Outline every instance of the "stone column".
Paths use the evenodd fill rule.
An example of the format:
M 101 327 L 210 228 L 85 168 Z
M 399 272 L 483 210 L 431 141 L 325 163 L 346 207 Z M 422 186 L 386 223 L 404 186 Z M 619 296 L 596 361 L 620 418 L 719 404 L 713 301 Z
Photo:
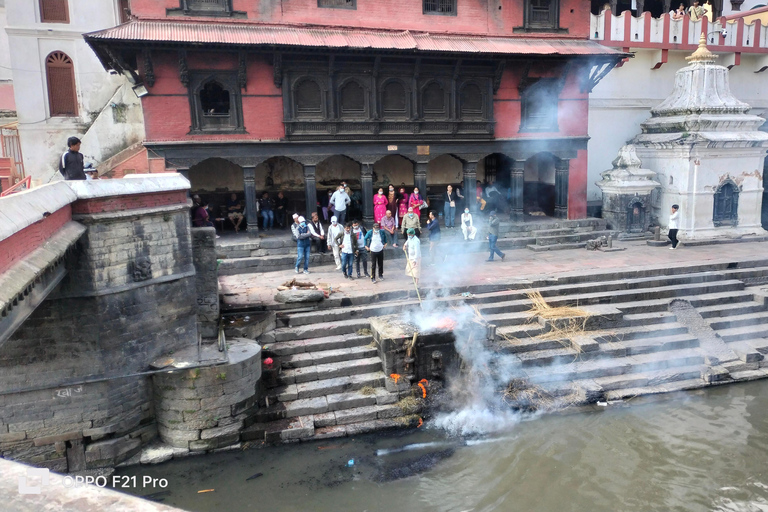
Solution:
M 308 223 L 312 213 L 317 211 L 316 175 L 316 165 L 310 165 L 304 164 L 305 190 L 306 212 L 305 217 Z
M 510 220 L 517 222 L 523 221 L 524 216 L 524 174 L 525 160 L 519 160 L 515 159 L 512 163 L 510 180 L 511 194 L 511 207 Z
M 558 159 L 555 164 L 555 218 L 568 219 L 568 190 L 569 168 L 569 159 Z
M 248 230 L 247 230 L 249 237 L 258 237 L 258 220 L 257 201 L 255 187 L 255 166 L 243 166 L 244 191 L 246 210 L 246 219 Z
M 465 207 L 469 208 L 471 213 L 475 214 L 476 200 L 476 175 L 477 161 L 469 161 L 467 162 L 462 162 L 463 166 L 463 194 L 465 198 Z
M 361 166 L 361 178 L 363 213 L 362 211 L 364 225 L 367 229 L 371 229 L 374 218 L 373 213 L 373 183 L 372 185 L 373 164 L 363 163 Z
M 413 169 L 414 175 L 414 184 L 419 190 L 422 199 L 426 199 L 427 187 L 427 172 L 428 162 L 416 162 Z

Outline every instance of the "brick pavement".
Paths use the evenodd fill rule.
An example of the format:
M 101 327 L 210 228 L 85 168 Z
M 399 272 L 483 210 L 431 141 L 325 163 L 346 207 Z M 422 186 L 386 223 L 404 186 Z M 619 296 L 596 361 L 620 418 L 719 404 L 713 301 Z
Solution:
M 697 263 L 712 263 L 754 260 L 768 256 L 768 242 L 759 242 L 691 247 L 684 246 L 676 250 L 650 247 L 643 242 L 614 242 L 614 247 L 625 247 L 625 251 L 611 252 L 569 250 L 535 253 L 527 249 L 507 251 L 505 261 L 485 262 L 488 252 L 452 255 L 450 249 L 454 242 L 443 241 L 442 248 L 447 255 L 444 262 L 429 267 L 428 242 L 422 241 L 424 261 L 420 286 L 423 295 L 427 290 L 451 286 L 464 286 L 505 282 L 514 283 L 536 278 L 549 277 L 554 278 L 599 271 L 639 269 L 645 267 L 684 266 Z M 367 278 L 346 281 L 333 265 L 310 268 L 310 275 L 295 274 L 293 270 L 262 273 L 219 276 L 224 305 L 232 307 L 274 303 L 273 299 L 277 286 L 297 276 L 302 282 L 327 283 L 340 293 L 334 297 L 351 297 L 402 289 L 413 286 L 412 279 L 404 274 L 405 260 L 385 260 L 385 280 L 374 284 Z

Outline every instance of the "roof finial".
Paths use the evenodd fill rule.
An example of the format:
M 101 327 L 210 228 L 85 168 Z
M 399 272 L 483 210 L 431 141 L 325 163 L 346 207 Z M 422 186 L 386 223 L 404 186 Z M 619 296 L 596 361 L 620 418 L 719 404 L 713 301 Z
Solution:
M 686 60 L 690 62 L 715 62 L 717 55 L 713 53 L 707 48 L 706 41 L 706 34 L 702 32 L 699 40 L 699 44 L 697 48 L 692 55 L 686 57 Z

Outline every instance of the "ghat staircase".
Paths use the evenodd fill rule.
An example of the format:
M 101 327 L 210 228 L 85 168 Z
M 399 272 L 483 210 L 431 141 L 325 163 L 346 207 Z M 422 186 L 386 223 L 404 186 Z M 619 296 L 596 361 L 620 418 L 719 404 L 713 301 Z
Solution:
M 502 357 L 512 357 L 518 377 L 540 386 L 556 396 L 575 395 L 583 402 L 620 399 L 639 395 L 698 388 L 713 384 L 750 380 L 768 376 L 768 278 L 768 259 L 734 263 L 711 263 L 683 266 L 617 271 L 599 271 L 583 275 L 510 284 L 503 283 L 443 291 L 445 296 L 434 300 L 447 306 L 467 303 L 474 306 L 487 322 L 496 325 L 496 340 L 485 343 Z M 418 418 L 419 408 L 402 407 L 401 396 L 391 385 L 391 380 L 384 375 L 368 326 L 370 317 L 399 312 L 419 305 L 409 291 L 395 291 L 360 297 L 327 299 L 314 309 L 277 309 L 275 329 L 259 337 L 266 356 L 274 357 L 278 376 L 265 393 L 263 408 L 251 419 L 242 439 L 272 442 L 330 438 L 413 424 Z M 577 306 L 593 313 L 578 337 L 542 338 L 552 327 L 552 322 L 532 321 L 528 312 L 532 304 L 525 291 L 536 288 L 551 307 Z M 469 290 L 470 298 L 459 295 Z
M 527 248 L 536 252 L 543 251 L 583 248 L 588 240 L 606 236 L 613 236 L 616 232 L 606 229 L 606 220 L 594 218 L 575 220 L 561 220 L 549 218 L 518 223 L 504 221 L 500 223 L 498 246 L 502 251 Z M 250 239 L 244 234 L 236 238 L 224 236 L 217 243 L 217 254 L 220 259 L 219 274 L 224 275 L 273 271 L 290 269 L 294 266 L 297 252 L 296 244 L 291 238 L 288 230 L 270 231 L 262 238 Z M 441 226 L 441 234 L 444 243 L 451 243 L 451 249 L 460 252 L 482 252 L 488 250 L 486 226 L 487 221 L 484 217 L 477 227 L 478 231 L 475 240 L 464 242 L 461 228 L 447 229 Z M 316 254 L 313 249 L 311 257 L 311 266 L 330 265 L 334 263 L 332 253 Z M 401 249 L 388 247 L 385 259 L 403 257 Z M 422 239 L 427 240 L 426 228 L 422 228 Z

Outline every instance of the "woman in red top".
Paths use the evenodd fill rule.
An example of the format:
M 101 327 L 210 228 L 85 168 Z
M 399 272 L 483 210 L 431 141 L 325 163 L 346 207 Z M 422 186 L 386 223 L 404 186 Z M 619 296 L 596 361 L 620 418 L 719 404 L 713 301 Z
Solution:
M 424 202 L 422 198 L 419 193 L 419 189 L 415 187 L 413 193 L 410 195 L 408 203 L 409 208 L 413 208 L 414 213 L 416 213 L 416 216 L 420 218 L 421 206 Z
M 408 211 L 409 195 L 405 192 L 405 188 L 400 188 L 399 196 L 397 201 L 398 203 L 398 220 L 397 218 L 399 228 L 403 220 Z
M 385 216 L 387 210 L 387 206 L 388 202 L 387 198 L 384 194 L 384 188 L 379 188 L 377 194 L 373 196 L 374 212 L 374 223 L 380 223 L 381 219 Z

